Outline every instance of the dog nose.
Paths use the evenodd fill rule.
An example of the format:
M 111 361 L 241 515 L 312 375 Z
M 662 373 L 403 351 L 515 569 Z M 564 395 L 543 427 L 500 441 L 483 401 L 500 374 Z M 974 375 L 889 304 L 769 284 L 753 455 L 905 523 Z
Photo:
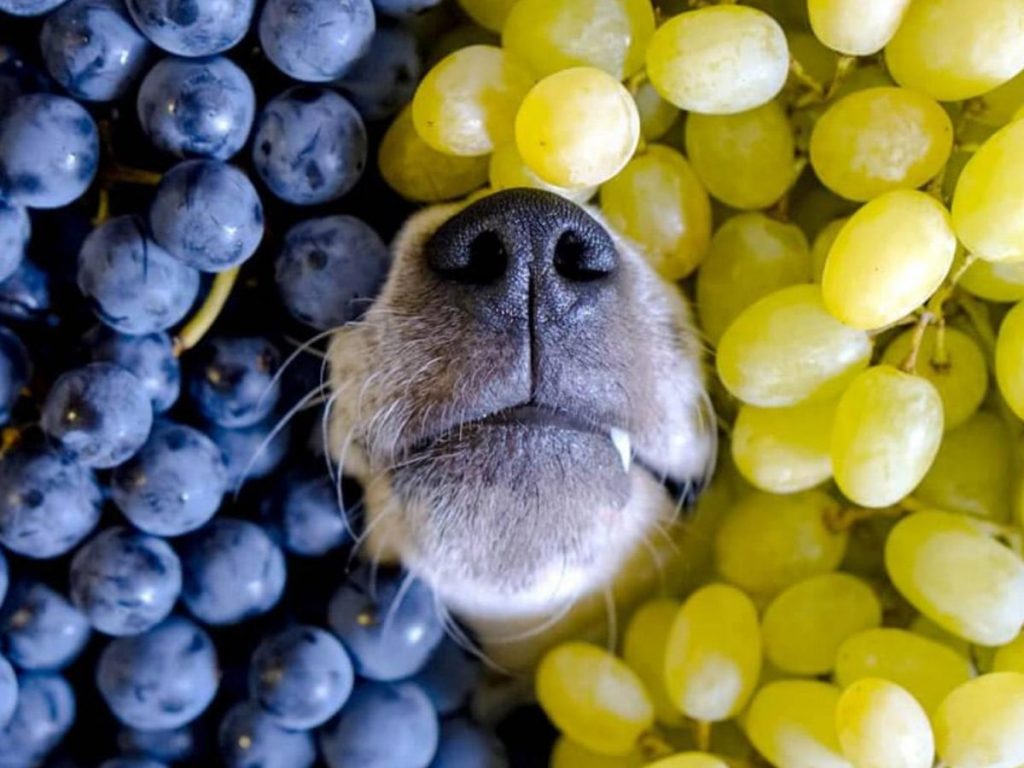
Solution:
M 582 208 L 553 193 L 532 189 L 514 189 L 497 192 L 468 206 L 441 226 L 423 247 L 428 266 L 441 281 L 452 288 L 460 304 L 481 319 L 531 318 L 535 322 L 558 320 L 572 310 L 596 307 L 617 272 L 619 258 L 615 243 L 605 228 Z

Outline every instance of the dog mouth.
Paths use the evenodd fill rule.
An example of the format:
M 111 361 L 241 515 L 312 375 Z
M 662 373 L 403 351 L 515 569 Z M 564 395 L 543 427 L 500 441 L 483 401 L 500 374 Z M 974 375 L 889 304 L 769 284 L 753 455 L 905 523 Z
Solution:
M 629 433 L 620 428 L 602 426 L 594 420 L 560 409 L 532 403 L 525 403 L 500 409 L 480 417 L 460 421 L 417 440 L 410 446 L 409 453 L 419 454 L 436 449 L 448 442 L 475 433 L 479 434 L 491 430 L 515 430 L 525 432 L 538 432 L 551 431 L 574 432 L 586 436 L 610 441 L 619 456 L 624 471 L 629 472 L 635 458 Z

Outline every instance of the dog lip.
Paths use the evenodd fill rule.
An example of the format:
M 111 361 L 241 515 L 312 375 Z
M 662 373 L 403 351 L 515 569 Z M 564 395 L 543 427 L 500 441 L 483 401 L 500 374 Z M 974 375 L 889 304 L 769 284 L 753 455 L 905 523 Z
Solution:
M 411 448 L 413 453 L 428 449 L 436 443 L 467 428 L 487 428 L 518 427 L 542 429 L 548 428 L 579 432 L 600 437 L 608 438 L 609 432 L 608 428 L 602 428 L 584 418 L 564 410 L 531 403 L 525 403 L 498 410 L 481 417 L 465 420 L 439 430 L 417 441 Z

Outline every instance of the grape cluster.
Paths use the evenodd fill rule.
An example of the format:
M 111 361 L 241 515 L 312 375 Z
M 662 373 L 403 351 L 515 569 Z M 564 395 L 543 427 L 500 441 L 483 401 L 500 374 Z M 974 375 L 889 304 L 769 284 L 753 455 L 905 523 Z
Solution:
M 275 2 L 183 0 L 0 0 L 0 767 L 162 768 L 166 766 L 437 768 L 508 765 L 501 742 L 470 715 L 469 701 L 482 675 L 479 661 L 446 634 L 432 592 L 396 568 L 357 565 L 361 489 L 348 478 L 331 477 L 323 448 L 325 332 L 361 318 L 387 276 L 391 256 L 385 242 L 413 208 L 384 186 L 368 155 L 388 120 L 410 101 L 430 47 L 430 29 L 417 15 L 438 2 Z
M 714 361 L 713 393 L 725 435 L 718 476 L 682 535 L 686 576 L 632 613 L 620 648 L 573 642 L 552 649 L 536 671 L 537 700 L 562 734 L 550 761 L 555 768 L 606 767 L 710 768 L 767 763 L 784 768 L 991 768 L 1024 764 L 1024 557 L 1024 442 L 1024 2 L 1013 0 L 755 0 L 736 2 L 614 0 L 458 0 L 465 12 L 501 39 L 462 46 L 427 71 L 407 113 L 396 118 L 379 158 L 386 180 L 412 200 L 474 197 L 511 186 L 538 187 L 593 205 L 665 275 L 691 294 Z M 399 154 L 421 167 L 398 168 Z M 430 167 L 430 188 L 417 174 Z

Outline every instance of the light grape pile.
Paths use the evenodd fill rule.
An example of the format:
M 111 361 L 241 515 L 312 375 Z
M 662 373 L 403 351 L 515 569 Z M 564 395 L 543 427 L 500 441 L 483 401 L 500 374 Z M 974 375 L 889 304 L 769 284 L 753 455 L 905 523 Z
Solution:
M 690 293 L 714 362 L 713 390 L 724 434 L 719 474 L 680 536 L 687 577 L 631 613 L 619 648 L 569 642 L 547 653 L 536 674 L 538 701 L 563 735 L 550 760 L 553 768 L 712 768 L 769 763 L 780 768 L 1011 768 L 1024 764 L 1022 629 L 1024 614 L 1024 120 L 1024 2 L 1017 0 L 752 0 L 748 2 L 638 2 L 634 0 L 459 0 L 469 16 L 501 35 L 500 43 L 458 50 L 428 73 L 413 102 L 413 127 L 438 155 L 433 183 L 450 198 L 475 158 L 490 154 L 488 185 L 473 196 L 521 183 L 589 201 L 668 278 Z M 508 71 L 532 73 L 531 89 L 494 77 L 489 92 L 475 67 L 458 77 L 460 57 L 482 57 L 486 49 Z M 437 130 L 457 122 L 464 135 L 445 139 Z M 389 179 L 397 190 L 418 197 L 402 179 Z

